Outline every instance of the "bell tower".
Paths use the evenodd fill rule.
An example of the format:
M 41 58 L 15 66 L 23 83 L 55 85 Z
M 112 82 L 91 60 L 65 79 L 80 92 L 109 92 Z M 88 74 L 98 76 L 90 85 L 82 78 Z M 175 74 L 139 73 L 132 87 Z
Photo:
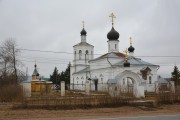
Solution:
M 112 13 L 109 17 L 113 18 L 112 19 L 112 28 L 107 35 L 108 41 L 107 40 L 108 44 L 108 52 L 119 52 L 119 42 L 118 37 L 119 39 L 119 34 L 114 28 L 114 18 L 116 18 L 114 14 Z

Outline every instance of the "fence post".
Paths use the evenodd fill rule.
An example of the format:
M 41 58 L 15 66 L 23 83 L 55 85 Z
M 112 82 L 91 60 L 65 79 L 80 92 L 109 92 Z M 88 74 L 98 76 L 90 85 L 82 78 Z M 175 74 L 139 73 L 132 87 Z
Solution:
M 61 81 L 61 96 L 65 96 L 65 81 Z
M 170 87 L 171 93 L 175 93 L 175 88 L 174 81 L 170 81 Z
M 86 81 L 85 86 L 85 91 L 86 95 L 90 95 L 90 82 L 88 81 Z

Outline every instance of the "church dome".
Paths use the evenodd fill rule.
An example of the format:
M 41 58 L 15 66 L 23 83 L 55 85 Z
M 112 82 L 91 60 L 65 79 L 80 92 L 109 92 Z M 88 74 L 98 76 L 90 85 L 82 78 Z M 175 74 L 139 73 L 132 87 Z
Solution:
M 119 36 L 119 34 L 114 28 L 113 26 L 112 28 L 107 35 L 107 38 L 110 40 L 118 40 Z
M 132 46 L 131 45 L 128 49 L 129 52 L 134 52 L 135 48 Z
M 87 33 L 84 28 L 83 28 L 81 32 L 80 31 L 81 36 L 84 35 L 88 34 Z
M 127 61 L 124 62 L 124 67 L 130 67 L 130 63 Z

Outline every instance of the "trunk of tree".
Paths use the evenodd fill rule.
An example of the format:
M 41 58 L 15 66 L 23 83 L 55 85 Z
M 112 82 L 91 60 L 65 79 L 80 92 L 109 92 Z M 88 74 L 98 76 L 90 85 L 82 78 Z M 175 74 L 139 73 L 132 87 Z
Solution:
M 18 83 L 18 79 L 16 65 L 16 56 L 14 47 L 14 45 L 12 49 L 13 51 L 13 64 L 15 76 L 15 83 L 17 84 Z

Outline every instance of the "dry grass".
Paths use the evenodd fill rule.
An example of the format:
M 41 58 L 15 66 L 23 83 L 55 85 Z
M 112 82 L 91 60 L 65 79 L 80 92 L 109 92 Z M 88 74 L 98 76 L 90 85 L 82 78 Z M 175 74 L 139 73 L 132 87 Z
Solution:
M 10 84 L 6 85 L 0 86 L 0 93 L 1 91 L 0 98 L 0 102 L 22 102 L 24 98 L 23 97 L 23 91 L 21 86 L 19 85 L 13 84 Z

